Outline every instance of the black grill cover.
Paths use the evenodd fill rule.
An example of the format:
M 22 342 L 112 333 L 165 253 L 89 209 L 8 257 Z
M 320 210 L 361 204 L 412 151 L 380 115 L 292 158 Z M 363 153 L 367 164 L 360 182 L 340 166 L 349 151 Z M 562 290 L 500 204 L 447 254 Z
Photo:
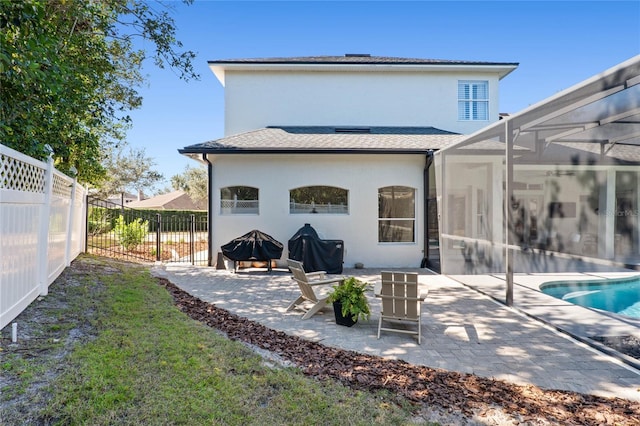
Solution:
M 318 237 L 317 233 L 310 224 L 306 224 L 298 230 L 288 242 L 289 258 L 302 262 L 306 272 L 323 271 L 332 274 L 341 274 L 343 269 L 344 240 L 323 240 Z
M 280 259 L 283 251 L 283 244 L 279 242 L 270 236 L 258 230 L 253 230 L 248 233 L 240 237 L 234 239 L 221 247 L 222 253 L 229 259 L 235 261 L 246 261 L 250 260 L 265 261 L 276 259 Z

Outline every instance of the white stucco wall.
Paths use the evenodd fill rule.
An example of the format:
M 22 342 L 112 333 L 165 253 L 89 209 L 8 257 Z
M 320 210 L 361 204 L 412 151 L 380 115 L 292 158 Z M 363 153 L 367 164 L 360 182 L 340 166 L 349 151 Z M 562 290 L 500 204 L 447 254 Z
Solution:
M 212 187 L 213 191 L 213 248 L 218 252 L 223 244 L 254 229 L 267 233 L 285 245 L 282 260 L 287 259 L 287 242 L 304 223 L 310 223 L 322 238 L 344 240 L 345 248 L 344 265 L 351 268 L 357 262 L 361 262 L 367 267 L 419 267 L 423 256 L 423 173 L 425 158 L 419 155 L 301 155 L 226 155 L 208 157 L 213 163 Z M 416 189 L 416 241 L 412 243 L 378 243 L 378 188 L 392 185 L 408 186 Z M 349 190 L 349 215 L 312 214 L 289 214 L 289 189 L 309 185 L 324 185 L 340 187 Z M 228 186 L 249 186 L 259 188 L 260 207 L 258 215 L 220 215 L 220 188 Z
M 497 75 L 489 73 L 397 72 L 319 72 L 227 71 L 225 79 L 225 136 L 236 134 L 274 125 L 385 126 L 430 126 L 463 134 L 470 134 L 499 119 L 498 101 L 499 87 Z M 489 121 L 458 121 L 457 90 L 458 80 L 487 80 L 489 84 Z

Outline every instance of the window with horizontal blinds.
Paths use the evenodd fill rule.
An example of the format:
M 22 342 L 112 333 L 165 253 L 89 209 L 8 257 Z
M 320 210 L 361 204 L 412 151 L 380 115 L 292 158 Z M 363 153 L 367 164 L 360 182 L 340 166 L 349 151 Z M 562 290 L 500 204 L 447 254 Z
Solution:
M 480 121 L 485 121 L 489 119 L 488 102 L 488 81 L 476 81 L 471 80 L 467 81 L 458 81 L 458 120 L 469 121 L 479 120 Z

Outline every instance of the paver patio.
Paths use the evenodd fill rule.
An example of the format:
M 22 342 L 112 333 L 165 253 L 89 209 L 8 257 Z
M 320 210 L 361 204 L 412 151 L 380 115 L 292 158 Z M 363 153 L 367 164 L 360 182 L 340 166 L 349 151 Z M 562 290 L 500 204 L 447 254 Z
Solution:
M 389 358 L 401 359 L 409 363 L 499 379 L 519 384 L 532 384 L 548 389 L 555 389 L 640 400 L 640 372 L 615 358 L 605 354 L 513 309 L 500 304 L 446 276 L 428 274 L 420 268 L 420 282 L 429 292 L 422 311 L 422 344 L 418 345 L 415 337 L 392 333 L 383 333 L 380 339 L 376 338 L 380 305 L 371 292 L 372 315 L 368 321 L 361 320 L 352 328 L 336 325 L 331 306 L 307 320 L 301 320 L 302 311 L 285 312 L 288 304 L 299 296 L 299 290 L 288 271 L 275 270 L 270 274 L 265 271 L 242 271 L 237 273 L 205 267 L 178 264 L 156 265 L 152 271 L 154 275 L 165 278 L 192 295 L 273 329 L 331 346 Z M 353 275 L 374 285 L 380 282 L 380 269 L 345 269 L 344 275 Z

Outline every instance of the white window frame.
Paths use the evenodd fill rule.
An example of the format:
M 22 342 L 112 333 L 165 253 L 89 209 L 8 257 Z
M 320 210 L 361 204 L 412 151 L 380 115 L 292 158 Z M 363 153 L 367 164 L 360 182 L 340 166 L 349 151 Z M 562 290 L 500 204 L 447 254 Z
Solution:
M 416 244 L 417 232 L 416 226 L 417 226 L 416 218 L 417 214 L 416 210 L 417 206 L 417 193 L 416 188 L 402 185 L 391 185 L 378 188 L 378 198 L 381 194 L 381 190 L 394 187 L 405 189 L 409 189 L 412 191 L 413 199 L 413 208 L 412 217 L 381 217 L 380 212 L 380 208 L 378 205 L 378 244 Z M 402 221 L 413 222 L 413 230 L 412 241 L 381 241 L 380 236 L 380 230 L 381 222 L 400 222 Z
M 289 189 L 289 196 L 290 200 L 289 205 L 289 214 L 318 214 L 341 215 L 349 214 L 349 190 L 347 189 L 330 185 L 309 185 L 300 187 Z M 300 203 L 299 200 L 295 200 L 292 196 L 292 191 L 308 188 L 318 188 L 321 187 L 326 187 L 340 190 L 345 192 L 346 204 L 342 204 L 320 203 L 316 204 L 313 200 L 308 203 Z
M 489 80 L 460 80 L 458 83 L 458 121 L 489 121 Z M 478 90 L 474 90 L 474 88 L 482 87 L 484 85 L 484 93 L 486 93 L 486 97 L 474 97 L 474 92 L 478 92 Z M 480 105 L 484 105 L 484 114 L 481 114 L 482 112 L 479 107 Z M 460 90 L 464 87 L 467 87 L 467 90 Z
M 224 187 L 220 187 L 219 191 L 220 197 L 220 215 L 259 215 L 259 188 L 243 185 L 232 185 Z M 257 196 L 255 200 L 241 200 L 237 198 L 237 194 L 234 194 L 233 199 L 223 199 L 222 195 L 222 191 L 228 188 L 249 188 L 256 191 Z

